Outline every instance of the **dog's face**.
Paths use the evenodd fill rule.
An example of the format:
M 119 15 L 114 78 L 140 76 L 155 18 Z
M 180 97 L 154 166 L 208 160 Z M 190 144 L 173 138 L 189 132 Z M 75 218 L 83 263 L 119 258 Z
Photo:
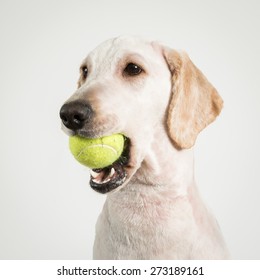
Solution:
M 89 54 L 80 67 L 80 76 L 78 84 L 78 88 L 65 104 L 61 110 L 61 114 L 66 131 L 71 135 L 77 134 L 84 137 L 95 138 L 116 133 L 121 133 L 127 137 L 127 153 L 128 160 L 124 167 L 123 166 L 126 177 L 123 183 L 127 182 L 139 167 L 154 136 L 154 128 L 164 122 L 165 114 L 169 99 L 171 90 L 171 74 L 159 48 L 150 43 L 133 38 L 121 38 L 110 40 L 102 44 Z M 110 185 L 106 182 L 103 187 L 101 181 L 99 186 L 91 180 L 90 185 L 96 190 L 102 192 L 110 191 L 122 183 Z M 92 172 L 93 177 L 95 177 L 95 173 Z M 118 174 L 123 172 L 118 170 Z M 114 169 L 117 171 L 118 167 Z
M 78 135 L 89 138 L 95 138 L 116 133 L 122 133 L 127 138 L 124 157 L 128 158 L 105 169 L 96 170 L 91 172 L 90 186 L 99 192 L 104 193 L 125 185 L 141 165 L 153 141 L 159 135 L 155 135 L 158 127 L 166 127 L 171 122 L 168 109 L 174 82 L 177 86 L 179 77 L 174 76 L 180 74 L 182 58 L 175 53 L 167 58 L 167 51 L 157 43 L 153 43 L 131 37 L 120 37 L 105 42 L 92 51 L 83 62 L 80 68 L 80 76 L 77 90 L 62 107 L 60 113 L 65 131 L 72 135 Z M 175 139 L 176 132 L 169 131 L 169 135 L 177 146 L 182 148 L 181 141 Z M 93 181 L 97 176 L 97 172 L 102 180 L 98 183 Z M 113 169 L 113 176 L 108 172 Z M 100 176 L 101 171 L 105 176 Z

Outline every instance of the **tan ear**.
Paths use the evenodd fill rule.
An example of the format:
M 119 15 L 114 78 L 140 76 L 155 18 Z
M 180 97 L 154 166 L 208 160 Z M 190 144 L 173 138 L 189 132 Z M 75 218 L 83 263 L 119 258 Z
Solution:
M 172 75 L 172 95 L 168 110 L 167 122 L 167 126 L 170 137 L 178 148 L 190 148 L 193 146 L 200 131 L 213 121 L 221 111 L 223 104 L 223 102 L 216 90 L 209 82 L 199 69 L 193 64 L 186 53 L 179 52 L 169 49 L 164 49 L 164 55 Z

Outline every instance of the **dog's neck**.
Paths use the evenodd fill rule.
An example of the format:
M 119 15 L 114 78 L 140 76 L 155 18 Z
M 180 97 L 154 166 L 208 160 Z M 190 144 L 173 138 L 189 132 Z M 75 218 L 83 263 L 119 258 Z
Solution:
M 154 138 L 140 167 L 134 176 L 133 180 L 131 180 L 131 184 L 139 184 L 148 187 L 155 187 L 173 192 L 176 196 L 185 195 L 188 193 L 190 187 L 194 186 L 194 160 L 193 149 L 186 149 L 180 150 L 176 149 L 165 131 L 161 128 L 156 133 Z

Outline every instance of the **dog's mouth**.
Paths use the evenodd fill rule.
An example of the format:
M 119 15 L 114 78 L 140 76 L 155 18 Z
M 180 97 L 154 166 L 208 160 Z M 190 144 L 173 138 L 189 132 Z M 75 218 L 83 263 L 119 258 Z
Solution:
M 91 188 L 100 193 L 104 194 L 116 189 L 117 188 L 121 186 L 126 180 L 128 176 L 127 170 L 129 161 L 130 159 L 130 142 L 129 138 L 125 137 L 125 141 L 124 148 L 123 152 L 119 159 L 111 165 L 107 167 L 98 169 L 92 169 L 90 173 L 90 184 Z

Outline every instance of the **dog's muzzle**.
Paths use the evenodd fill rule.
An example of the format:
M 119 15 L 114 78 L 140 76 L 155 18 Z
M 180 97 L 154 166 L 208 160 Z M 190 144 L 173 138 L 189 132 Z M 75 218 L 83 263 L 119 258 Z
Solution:
M 126 180 L 128 176 L 127 170 L 130 157 L 130 139 L 125 136 L 124 147 L 123 152 L 118 160 L 111 165 L 101 169 L 95 169 L 91 170 L 90 175 L 90 186 L 96 191 L 100 193 L 107 193 L 120 187 Z M 60 112 L 60 117 L 64 126 L 70 130 L 74 135 L 80 135 L 83 137 L 95 138 L 95 133 L 93 136 L 91 131 L 93 127 L 94 112 L 91 106 L 87 103 L 81 100 L 77 100 L 66 103 L 61 107 Z

